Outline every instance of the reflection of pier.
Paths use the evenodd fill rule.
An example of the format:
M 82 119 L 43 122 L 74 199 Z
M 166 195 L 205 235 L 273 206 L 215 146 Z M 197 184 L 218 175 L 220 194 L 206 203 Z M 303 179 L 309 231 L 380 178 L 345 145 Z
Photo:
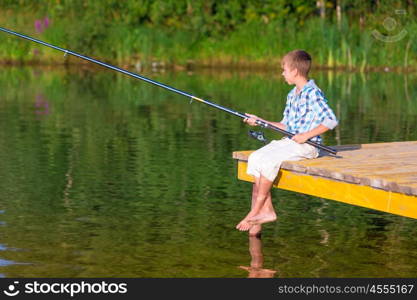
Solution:
M 274 187 L 293 191 L 382 211 L 390 213 L 417 219 L 417 163 L 415 159 L 417 155 L 417 141 L 407 142 L 379 143 L 351 146 L 343 146 L 335 147 L 343 158 L 324 156 L 317 159 L 292 162 L 284 162 L 276 180 Z M 246 174 L 247 158 L 252 151 L 239 151 L 233 153 L 233 158 L 238 161 L 238 179 L 253 182 L 252 177 Z

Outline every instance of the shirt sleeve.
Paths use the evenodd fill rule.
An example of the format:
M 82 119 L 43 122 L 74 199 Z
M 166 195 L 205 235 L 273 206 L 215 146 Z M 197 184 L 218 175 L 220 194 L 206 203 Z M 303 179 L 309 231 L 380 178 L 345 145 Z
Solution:
M 327 100 L 321 92 L 317 90 L 315 90 L 310 94 L 311 104 L 311 108 L 315 115 L 318 119 L 320 123 L 321 124 L 330 129 L 334 129 L 338 124 L 337 118 L 331 108 L 327 105 Z

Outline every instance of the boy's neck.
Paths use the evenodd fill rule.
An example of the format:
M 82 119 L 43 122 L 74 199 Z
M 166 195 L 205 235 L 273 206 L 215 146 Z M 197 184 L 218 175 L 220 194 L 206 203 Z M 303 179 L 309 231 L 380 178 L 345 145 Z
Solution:
M 308 80 L 308 78 L 302 77 L 298 78 L 295 81 L 296 88 L 296 92 L 297 94 L 301 92 L 302 88 L 307 84 Z

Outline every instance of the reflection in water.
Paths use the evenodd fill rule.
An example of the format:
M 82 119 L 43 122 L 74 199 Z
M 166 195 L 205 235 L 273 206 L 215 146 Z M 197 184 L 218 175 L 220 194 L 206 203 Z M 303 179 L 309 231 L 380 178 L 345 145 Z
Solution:
M 8 266 L 10 265 L 17 264 L 13 261 L 2 259 L 0 257 L 0 267 L 3 266 Z
M 16 261 L 3 258 L 0 258 L 0 270 L 4 269 L 4 267 L 7 267 L 15 265 L 29 265 L 29 263 L 25 263 L 17 262 Z M 0 251 L 4 253 L 9 252 L 16 252 L 21 250 L 21 249 L 10 247 L 9 247 L 4 244 L 0 244 Z M 8 224 L 4 221 L 0 221 L 0 225 L 2 226 L 6 226 Z M 5 278 L 6 276 L 6 274 L 0 273 L 0 278 Z M 5 212 L 5 210 L 0 210 L 0 214 L 4 214 Z M 4 256 L 5 256 L 5 254 L 1 255 Z
M 260 239 L 249 239 L 252 260 L 249 267 L 234 267 L 249 259 L 241 234 L 230 232 L 237 216 L 247 210 L 247 199 L 251 185 L 236 179 L 236 163 L 230 158 L 233 151 L 259 148 L 258 142 L 248 137 L 245 125 L 233 117 L 197 104 L 191 105 L 181 97 L 111 72 L 77 68 L 4 68 L 0 75 L 0 162 L 0 209 L 8 211 L 0 216 L 1 241 L 0 257 L 15 264 L 3 265 L 0 270 L 7 277 L 246 277 L 248 271 L 250 277 L 329 277 L 380 276 L 415 277 L 417 273 L 417 220 L 406 219 L 361 208 L 277 189 L 273 191 L 280 213 L 280 222 L 265 228 L 268 240 L 267 261 L 275 261 L 280 270 L 264 270 Z M 369 80 L 362 81 L 359 74 L 333 73 L 331 80 L 326 72 L 313 75 L 326 92 L 341 121 L 338 131 L 325 135 L 327 145 L 341 145 L 338 151 L 347 150 L 345 145 L 359 145 L 364 143 L 417 140 L 417 101 L 406 101 L 417 98 L 417 74 L 407 75 L 408 90 L 400 88 L 406 83 L 404 77 L 397 74 L 368 74 Z M 265 119 L 275 119 L 285 105 L 285 96 L 290 89 L 278 75 L 246 73 L 225 73 L 216 71 L 211 74 L 200 73 L 190 76 L 183 72 L 152 74 L 148 76 L 236 110 L 256 112 Z M 268 138 L 280 138 L 270 132 Z M 279 235 L 270 234 L 279 227 Z
M 263 266 L 264 259 L 262 251 L 262 242 L 260 236 L 249 236 L 249 250 L 251 257 L 251 262 L 249 267 L 245 266 L 240 266 L 241 269 L 248 271 L 248 278 L 272 278 L 277 271 L 269 269 L 262 268 Z
M 34 105 L 35 109 L 36 107 L 35 114 L 40 115 L 48 115 L 50 112 L 49 108 L 50 106 L 49 102 L 45 97 L 43 94 L 37 94 L 36 96 L 36 100 Z
M 14 261 L 4 259 L 0 258 L 0 267 L 8 266 L 16 264 Z M 4 251 L 11 250 L 13 249 L 7 249 L 9 248 L 2 244 L 0 244 L 0 251 Z M 0 225 L 6 225 L 6 222 L 2 221 L 0 221 Z M 5 275 L 0 273 L 0 278 L 4 278 L 5 276 Z M 4 210 L 0 210 L 0 214 L 3 214 L 5 212 Z

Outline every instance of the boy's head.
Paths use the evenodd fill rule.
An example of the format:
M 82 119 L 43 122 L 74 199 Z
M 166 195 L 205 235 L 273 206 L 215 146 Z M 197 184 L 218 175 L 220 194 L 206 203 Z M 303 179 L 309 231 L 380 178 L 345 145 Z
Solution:
M 306 51 L 302 50 L 293 50 L 285 55 L 282 59 L 281 65 L 284 70 L 283 75 L 289 84 L 293 84 L 294 79 L 299 76 L 308 79 L 308 74 L 310 70 L 311 64 L 311 57 Z

